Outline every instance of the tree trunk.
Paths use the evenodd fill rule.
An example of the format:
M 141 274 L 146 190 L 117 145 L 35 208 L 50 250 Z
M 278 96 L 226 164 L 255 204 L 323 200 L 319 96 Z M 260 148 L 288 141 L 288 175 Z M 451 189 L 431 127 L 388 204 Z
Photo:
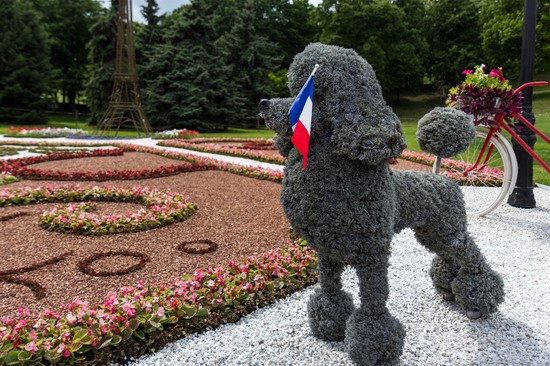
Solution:
M 400 103 L 400 89 L 402 88 L 398 87 L 397 86 L 396 93 L 396 104 L 399 105 Z

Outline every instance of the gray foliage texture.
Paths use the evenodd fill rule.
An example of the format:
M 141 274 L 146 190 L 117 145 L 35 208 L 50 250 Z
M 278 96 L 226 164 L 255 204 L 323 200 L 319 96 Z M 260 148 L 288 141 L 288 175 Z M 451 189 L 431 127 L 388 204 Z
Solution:
M 458 109 L 438 107 L 428 113 L 419 120 L 416 137 L 421 149 L 426 152 L 445 158 L 453 157 L 465 151 L 475 138 L 476 133 L 472 117 Z
M 383 100 L 379 84 L 370 65 L 353 50 L 315 43 L 307 46 L 304 51 L 296 56 L 288 72 L 289 86 L 292 96 L 296 97 L 316 63 L 320 64 L 315 79 L 312 126 L 307 169 L 303 170 L 302 156 L 292 145 L 288 114 L 292 99 L 272 99 L 269 108 L 261 112 L 267 126 L 277 133 L 276 145 L 287 160 L 281 195 L 282 206 L 294 230 L 316 251 L 319 262 L 320 287 L 310 299 L 308 305 L 309 321 L 313 334 L 321 339 L 338 340 L 343 338 L 352 360 L 359 365 L 379 365 L 397 362 L 402 352 L 405 331 L 399 321 L 390 314 L 386 306 L 388 295 L 388 261 L 392 236 L 408 226 L 415 231 L 419 242 L 440 258 L 432 267 L 431 273 L 436 291 L 441 293 L 452 292 L 463 311 L 477 310 L 486 315 L 494 311 L 503 300 L 502 280 L 489 266 L 468 233 L 463 197 L 458 185 L 444 177 L 431 174 L 405 171 L 391 172 L 388 160 L 398 156 L 405 146 L 399 120 Z M 355 308 L 349 295 L 341 290 L 340 276 L 345 265 L 353 265 L 359 280 L 361 305 Z

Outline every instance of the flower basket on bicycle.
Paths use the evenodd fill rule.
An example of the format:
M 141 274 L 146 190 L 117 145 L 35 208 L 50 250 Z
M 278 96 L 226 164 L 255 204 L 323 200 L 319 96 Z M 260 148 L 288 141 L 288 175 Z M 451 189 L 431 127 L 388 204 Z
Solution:
M 485 65 L 476 66 L 475 70 L 465 70 L 461 73 L 466 75 L 466 79 L 460 84 L 449 91 L 449 95 L 447 101 L 447 105 L 461 110 L 473 116 L 475 126 L 493 127 L 498 125 L 498 118 L 502 118 L 511 123 L 514 114 L 520 113 L 522 104 L 522 98 L 521 93 L 515 93 L 512 88 L 504 77 L 501 69 L 492 69 L 487 75 L 485 72 Z
M 517 177 L 518 170 L 516 157 L 510 143 L 502 132 L 506 132 L 520 145 L 545 169 L 550 173 L 550 166 L 517 135 L 517 127 L 511 123 L 517 120 L 523 124 L 522 128 L 529 128 L 546 142 L 550 143 L 550 137 L 545 135 L 522 116 L 522 90 L 527 87 L 548 85 L 548 82 L 528 82 L 513 90 L 503 75 L 501 69 L 492 69 L 489 74 L 485 74 L 485 66 L 481 65 L 472 70 L 465 70 L 461 73 L 466 75 L 465 81 L 450 90 L 447 104 L 472 116 L 476 127 L 476 138 L 464 153 L 441 162 L 436 161 L 437 169 L 434 165 L 434 171 L 443 168 L 441 173 L 457 181 L 464 186 L 474 186 L 478 189 L 469 190 L 469 194 L 472 198 L 467 206 L 468 213 L 481 216 L 488 214 L 498 207 L 513 190 Z

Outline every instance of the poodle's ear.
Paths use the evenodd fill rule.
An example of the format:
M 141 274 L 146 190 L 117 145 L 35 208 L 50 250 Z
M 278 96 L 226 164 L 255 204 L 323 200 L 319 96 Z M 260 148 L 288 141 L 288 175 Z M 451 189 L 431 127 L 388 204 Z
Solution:
M 351 159 L 360 161 L 367 165 L 377 165 L 383 161 L 398 157 L 405 148 L 406 144 L 402 134 L 401 125 L 396 115 L 387 107 L 384 112 L 373 115 L 363 116 L 367 113 L 347 114 L 333 121 L 333 132 L 331 140 L 334 146 L 334 152 L 338 154 L 347 156 Z

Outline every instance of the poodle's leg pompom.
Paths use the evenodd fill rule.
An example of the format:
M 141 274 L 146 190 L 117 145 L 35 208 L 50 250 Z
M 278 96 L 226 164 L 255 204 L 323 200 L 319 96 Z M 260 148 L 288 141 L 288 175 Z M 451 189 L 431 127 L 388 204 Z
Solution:
M 356 267 L 359 280 L 361 303 L 360 308 L 354 312 L 347 322 L 345 338 L 346 345 L 351 358 L 357 365 L 389 365 L 397 363 L 402 353 L 405 335 L 405 331 L 399 321 L 391 315 L 386 307 L 386 303 L 389 291 L 387 274 L 388 256 L 382 256 L 372 259 L 368 264 Z
M 455 297 L 452 291 L 452 282 L 458 274 L 460 267 L 455 261 L 451 260 L 445 259 L 437 255 L 434 259 L 429 273 L 435 288 L 438 293 L 442 294 L 443 298 L 448 301 L 454 301 Z
M 474 267 L 467 265 L 460 269 L 457 276 L 452 283 L 452 291 L 456 298 L 457 302 L 471 319 L 476 319 L 482 316 L 490 314 L 497 311 L 498 305 L 503 302 L 504 298 L 503 282 L 500 276 L 486 265 Z
M 461 267 L 456 277 L 452 282 L 451 286 L 457 302 L 471 319 L 476 319 L 482 316 L 490 314 L 497 311 L 498 305 L 503 302 L 504 298 L 503 280 L 497 273 L 490 268 L 485 259 L 469 234 L 464 234 L 462 241 L 462 255 L 458 259 L 462 259 Z
M 340 278 L 344 268 L 344 264 L 324 255 L 318 255 L 318 263 L 320 288 L 316 289 L 314 293 L 310 298 L 307 305 L 310 327 L 315 337 L 329 341 L 340 341 L 344 340 L 346 322 L 354 309 L 353 300 L 351 295 L 341 289 L 342 286 Z
M 348 353 L 353 361 L 360 366 L 389 365 L 398 364 L 400 356 L 402 352 L 405 335 L 405 331 L 399 321 L 387 312 L 377 316 L 357 310 L 348 320 L 345 340 Z

